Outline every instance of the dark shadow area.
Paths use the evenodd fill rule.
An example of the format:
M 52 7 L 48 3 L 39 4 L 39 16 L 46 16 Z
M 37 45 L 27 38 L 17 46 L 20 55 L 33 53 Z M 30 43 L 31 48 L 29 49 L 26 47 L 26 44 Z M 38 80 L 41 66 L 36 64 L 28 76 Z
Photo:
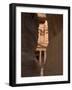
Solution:
M 37 15 L 33 13 L 22 13 L 21 16 L 21 76 L 24 77 L 39 76 L 40 74 L 40 67 L 37 60 L 36 61 L 35 50 L 37 45 L 38 33 L 38 24 Z
M 44 74 L 45 76 L 58 75 L 62 75 L 63 73 L 63 15 L 47 15 L 48 23 L 49 28 L 48 26 L 49 36 L 49 44 L 47 48 L 47 58 L 46 63 L 44 69 Z

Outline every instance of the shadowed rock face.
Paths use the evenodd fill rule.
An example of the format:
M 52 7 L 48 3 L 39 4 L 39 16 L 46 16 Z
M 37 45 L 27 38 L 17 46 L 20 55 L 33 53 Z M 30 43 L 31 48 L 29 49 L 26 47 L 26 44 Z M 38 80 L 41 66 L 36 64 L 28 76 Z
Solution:
M 33 14 L 29 13 L 22 13 L 22 33 L 21 31 L 22 35 L 22 49 L 23 51 L 27 50 L 31 52 L 31 50 L 35 50 L 37 44 L 38 34 L 38 24 L 37 15 L 32 13 Z
M 49 37 L 49 41 L 51 41 L 59 32 L 63 31 L 63 15 L 59 15 L 53 14 L 55 15 L 51 14 L 47 14 L 48 27 Z
M 62 75 L 63 73 L 63 16 L 61 15 L 47 15 L 48 23 L 49 29 L 48 27 L 49 35 L 49 44 L 47 48 L 47 60 L 45 61 L 47 61 L 44 68 L 44 75 L 46 76 L 50 75 L 48 76 L 55 75 Z
M 62 75 L 63 73 L 63 33 L 62 32 L 58 32 L 60 33 L 52 39 L 47 48 L 47 58 L 46 63 L 44 69 L 44 74 L 45 76 L 58 75 Z
M 40 68 L 37 62 L 36 63 L 36 58 L 34 53 L 35 51 L 35 49 L 37 45 L 38 33 L 38 24 L 37 15 L 32 13 L 22 13 L 21 16 L 22 20 L 21 18 L 21 26 L 22 24 L 21 28 L 22 26 L 21 31 L 21 76 L 23 77 L 27 76 L 25 77 L 32 76 L 36 76 L 40 75 Z

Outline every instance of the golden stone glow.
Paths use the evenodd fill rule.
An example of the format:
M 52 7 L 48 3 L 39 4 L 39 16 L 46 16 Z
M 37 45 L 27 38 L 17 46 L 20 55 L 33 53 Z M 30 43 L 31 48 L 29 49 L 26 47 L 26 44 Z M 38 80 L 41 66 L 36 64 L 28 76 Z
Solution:
M 42 23 L 39 24 L 38 33 L 38 46 L 36 47 L 42 47 L 40 46 L 44 47 L 47 47 L 49 42 L 48 39 L 48 24 L 47 20 L 44 21 L 46 22 L 42 24 Z

